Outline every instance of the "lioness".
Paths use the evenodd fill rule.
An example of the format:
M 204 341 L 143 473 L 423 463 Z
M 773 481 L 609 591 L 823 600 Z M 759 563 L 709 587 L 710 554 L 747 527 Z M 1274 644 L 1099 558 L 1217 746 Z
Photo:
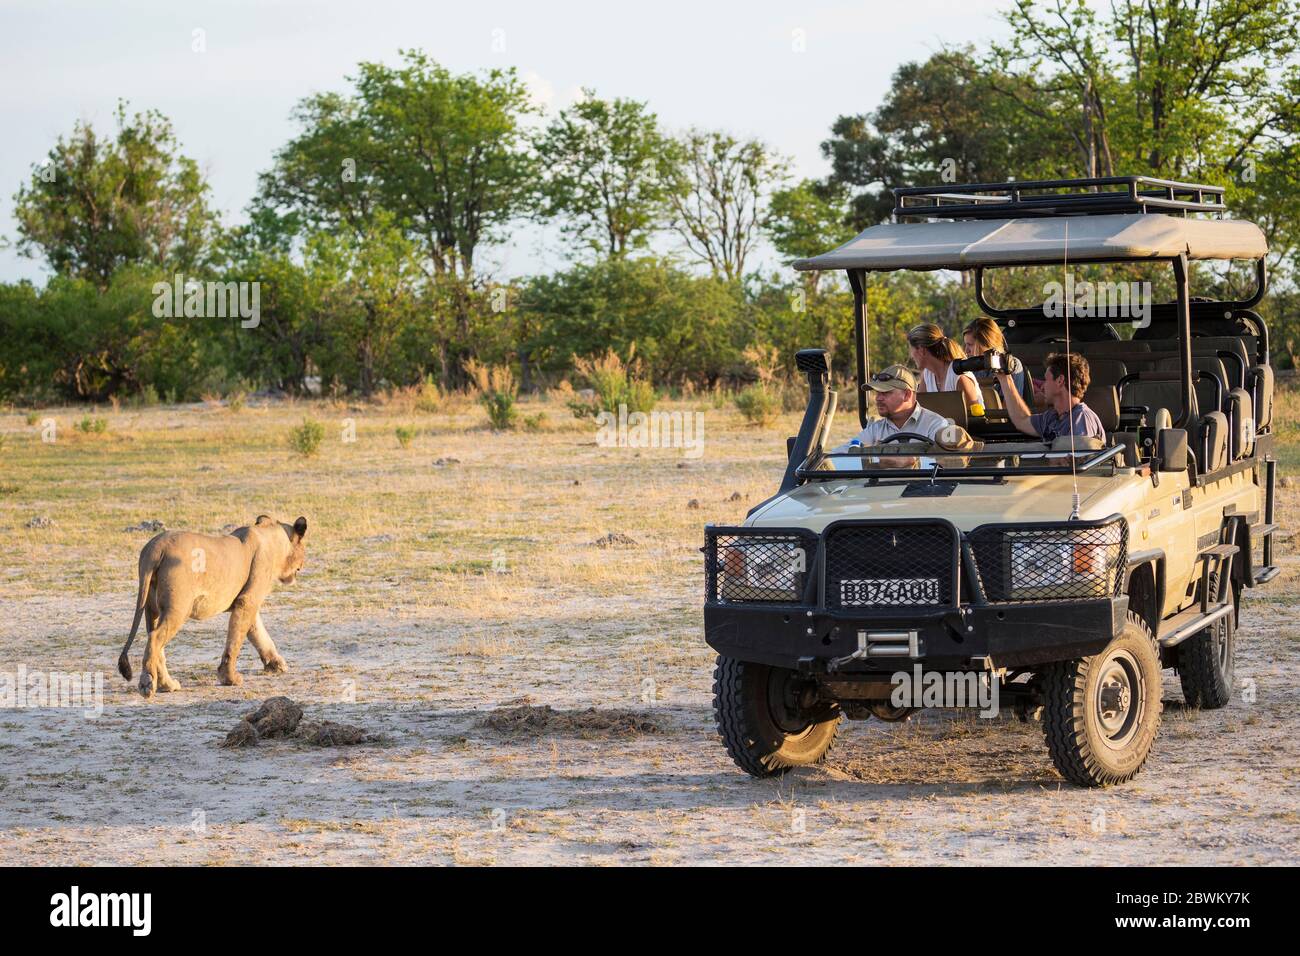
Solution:
M 226 645 L 218 667 L 220 683 L 233 686 L 243 683 L 235 665 L 246 635 L 259 654 L 267 673 L 282 673 L 288 668 L 262 623 L 260 606 L 277 581 L 291 584 L 304 563 L 306 519 L 300 516 L 291 526 L 261 514 L 253 524 L 220 536 L 183 532 L 163 532 L 147 543 L 140 554 L 137 606 L 130 634 L 119 657 L 118 669 L 128 682 L 133 677 L 128 655 L 143 614 L 146 618 L 147 635 L 139 684 L 140 692 L 149 699 L 156 689 L 167 693 L 181 688 L 166 669 L 165 647 L 188 619 L 203 620 L 225 611 L 230 612 Z

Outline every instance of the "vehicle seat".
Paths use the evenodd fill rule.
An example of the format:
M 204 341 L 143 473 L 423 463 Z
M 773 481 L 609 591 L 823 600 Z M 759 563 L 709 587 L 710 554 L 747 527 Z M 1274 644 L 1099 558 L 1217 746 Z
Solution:
M 1207 410 L 1227 411 L 1226 400 L 1229 391 L 1228 376 L 1223 359 L 1215 355 L 1192 354 L 1192 373 L 1205 373 L 1205 375 L 1196 375 L 1194 386 L 1197 393 L 1198 407 Z M 1181 371 L 1181 359 L 1178 355 L 1161 359 L 1156 364 L 1155 371 L 1169 371 L 1177 373 Z
M 1265 365 L 1256 365 L 1251 367 L 1248 374 L 1248 387 L 1251 392 L 1257 429 L 1270 427 L 1273 404 L 1274 386 L 1273 368 Z
M 1119 428 L 1120 416 L 1120 409 L 1117 389 L 1112 385 L 1106 384 L 1101 385 L 1093 384 L 1086 391 L 1083 397 L 1083 402 L 1099 417 L 1104 432 L 1109 433 L 1115 431 Z
M 963 392 L 957 391 L 940 391 L 938 392 L 921 392 L 916 395 L 918 401 L 921 406 L 934 412 L 964 429 L 969 429 L 969 413 Z
M 1216 411 L 1203 416 L 1200 421 L 1199 431 L 1200 469 L 1202 474 L 1213 472 L 1225 467 L 1229 462 L 1229 423 L 1227 417 L 1221 412 Z
M 1233 460 L 1238 460 L 1250 454 L 1253 448 L 1255 431 L 1253 404 L 1249 391 L 1239 388 L 1233 388 L 1226 401 L 1228 408 L 1227 413 L 1230 424 L 1230 450 Z
M 1147 423 L 1152 425 L 1157 409 L 1165 409 L 1172 419 L 1182 404 L 1182 393 L 1179 373 L 1163 372 L 1142 372 L 1129 375 L 1122 385 L 1120 401 L 1121 410 L 1145 408 Z M 1189 411 L 1188 421 L 1195 421 L 1199 415 L 1195 390 L 1192 394 L 1192 407 Z

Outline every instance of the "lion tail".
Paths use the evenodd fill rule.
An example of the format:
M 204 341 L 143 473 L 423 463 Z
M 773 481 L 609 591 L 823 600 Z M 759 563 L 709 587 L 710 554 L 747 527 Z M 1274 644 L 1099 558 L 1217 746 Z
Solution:
M 146 605 L 149 588 L 151 584 L 156 566 L 152 562 L 148 565 L 142 560 L 140 570 L 137 603 L 131 630 L 119 657 L 118 664 L 118 670 L 128 682 L 132 679 L 133 673 L 128 657 L 129 652 L 139 627 Z

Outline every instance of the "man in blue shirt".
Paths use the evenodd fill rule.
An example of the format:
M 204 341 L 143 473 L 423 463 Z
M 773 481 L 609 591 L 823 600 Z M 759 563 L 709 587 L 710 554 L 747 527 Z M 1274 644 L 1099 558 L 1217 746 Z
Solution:
M 1104 441 L 1104 430 L 1100 419 L 1082 400 L 1090 381 L 1088 362 L 1083 356 L 1072 353 L 1051 353 L 1045 359 L 1044 399 L 1050 407 L 1045 412 L 1032 414 L 1006 372 L 998 373 L 1009 418 L 1017 429 L 1026 434 L 1036 436 L 1049 443 L 1059 437 L 1073 434 L 1077 438 L 1095 438 Z

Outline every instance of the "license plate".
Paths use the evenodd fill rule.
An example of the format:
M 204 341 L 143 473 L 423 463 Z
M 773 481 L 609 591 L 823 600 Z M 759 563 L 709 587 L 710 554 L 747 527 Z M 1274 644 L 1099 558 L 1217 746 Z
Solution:
M 918 578 L 914 579 L 845 579 L 840 582 L 841 606 L 890 605 L 920 605 L 940 603 L 940 583 L 938 578 Z

